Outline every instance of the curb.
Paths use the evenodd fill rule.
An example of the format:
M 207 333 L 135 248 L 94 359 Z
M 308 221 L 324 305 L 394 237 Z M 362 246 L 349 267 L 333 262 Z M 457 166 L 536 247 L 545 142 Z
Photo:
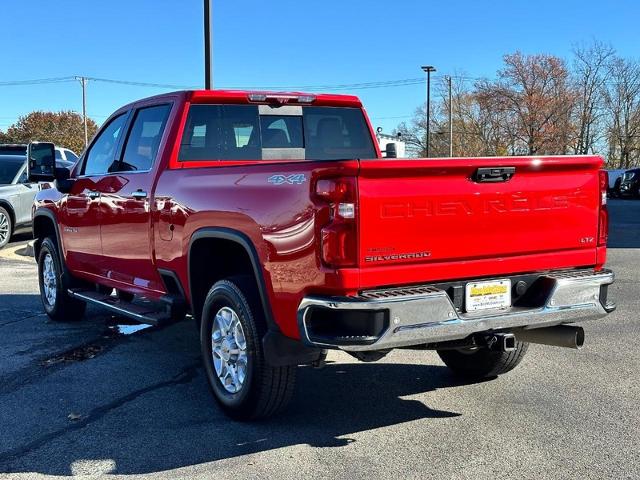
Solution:
M 4 258 L 9 260 L 28 261 L 34 257 L 34 243 L 35 242 L 31 241 L 26 244 L 11 247 L 0 250 L 0 258 Z

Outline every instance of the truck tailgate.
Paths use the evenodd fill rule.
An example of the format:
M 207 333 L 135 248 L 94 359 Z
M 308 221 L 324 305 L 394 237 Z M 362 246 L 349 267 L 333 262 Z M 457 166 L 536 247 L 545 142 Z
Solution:
M 425 159 L 382 159 L 361 161 L 358 182 L 359 206 L 359 265 L 365 275 L 366 269 L 377 269 L 381 272 L 386 268 L 410 266 L 414 274 L 411 280 L 432 280 L 415 267 L 438 265 L 438 280 L 503 274 L 499 264 L 507 259 L 517 259 L 518 271 L 525 271 L 595 265 L 598 236 L 599 188 L 599 170 L 603 163 L 601 157 L 510 157 L 504 158 Z M 514 166 L 516 172 L 506 181 L 478 181 L 476 175 L 479 168 L 499 169 Z M 452 268 L 475 264 L 475 268 Z M 389 284 L 394 283 L 392 274 L 388 279 Z M 452 265 L 451 270 L 443 269 L 448 264 Z

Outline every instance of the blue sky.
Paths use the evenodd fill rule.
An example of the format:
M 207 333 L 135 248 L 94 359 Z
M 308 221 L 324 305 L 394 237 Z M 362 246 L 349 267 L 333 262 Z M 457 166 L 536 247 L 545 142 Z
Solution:
M 421 77 L 420 64 L 436 65 L 439 74 L 462 74 L 472 77 L 494 77 L 503 54 L 519 50 L 528 53 L 542 52 L 568 57 L 574 44 L 595 39 L 612 44 L 622 56 L 638 58 L 638 24 L 640 1 L 553 0 L 522 1 L 512 0 L 419 1 L 309 0 L 214 0 L 214 76 L 216 88 L 275 87 L 351 84 Z M 2 0 L 0 82 L 78 75 L 112 79 L 181 85 L 202 85 L 202 0 L 120 0 L 98 1 L 76 0 Z M 4 130 L 19 116 L 36 109 L 81 111 L 81 91 L 78 81 L 32 86 L 0 86 L 0 129 Z M 417 105 L 424 101 L 423 83 L 398 87 L 343 90 L 360 96 L 375 124 L 388 131 L 410 116 Z M 88 85 L 88 114 L 99 123 L 123 103 L 167 90 L 93 82 Z

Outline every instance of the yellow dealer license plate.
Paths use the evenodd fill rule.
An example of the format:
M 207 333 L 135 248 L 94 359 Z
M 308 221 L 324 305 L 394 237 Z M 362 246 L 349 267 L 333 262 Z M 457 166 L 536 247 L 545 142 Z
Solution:
M 498 280 L 475 282 L 466 283 L 466 312 L 472 312 L 481 310 L 500 309 L 505 309 L 511 307 L 511 281 L 507 279 L 503 280 Z

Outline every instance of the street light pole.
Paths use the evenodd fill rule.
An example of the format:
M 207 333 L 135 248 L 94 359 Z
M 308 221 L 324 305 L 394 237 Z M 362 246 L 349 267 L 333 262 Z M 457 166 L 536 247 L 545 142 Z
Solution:
M 429 157 L 430 143 L 430 76 L 431 72 L 435 72 L 436 70 L 434 67 L 429 65 L 430 66 L 422 66 L 421 68 L 426 74 L 427 79 L 426 88 L 426 143 L 426 157 Z
M 213 70 L 211 58 L 212 46 L 211 18 L 212 6 L 212 0 L 204 0 L 204 36 L 205 76 L 205 89 L 209 90 L 213 88 Z
M 447 76 L 448 84 L 448 90 L 449 112 L 449 157 L 453 157 L 453 117 L 452 94 L 452 76 Z

